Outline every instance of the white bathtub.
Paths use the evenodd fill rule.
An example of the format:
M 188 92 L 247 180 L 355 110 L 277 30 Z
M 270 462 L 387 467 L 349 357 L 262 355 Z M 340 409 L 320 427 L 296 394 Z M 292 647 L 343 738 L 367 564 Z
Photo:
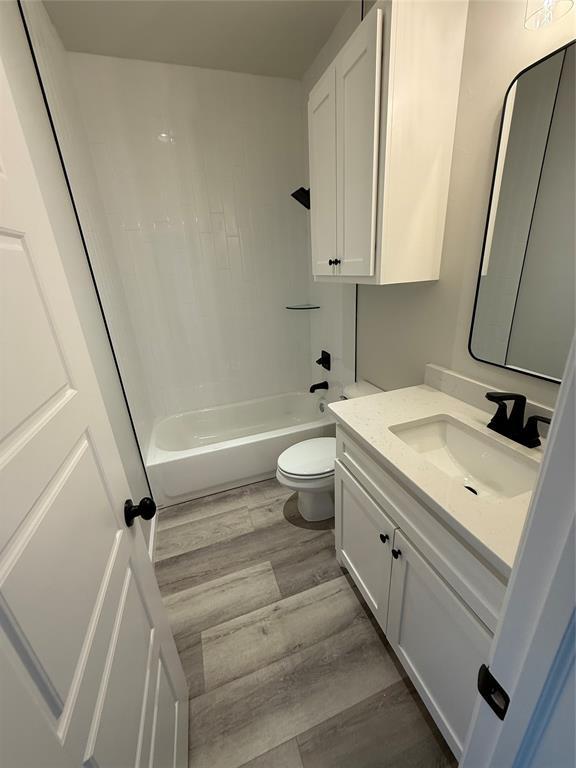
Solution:
M 158 506 L 166 506 L 275 476 L 277 459 L 280 453 L 291 445 L 309 438 L 334 434 L 334 423 L 329 414 L 320 412 L 321 396 L 304 393 L 292 393 L 189 412 L 167 418 L 157 423 L 153 431 L 147 462 L 149 477 Z

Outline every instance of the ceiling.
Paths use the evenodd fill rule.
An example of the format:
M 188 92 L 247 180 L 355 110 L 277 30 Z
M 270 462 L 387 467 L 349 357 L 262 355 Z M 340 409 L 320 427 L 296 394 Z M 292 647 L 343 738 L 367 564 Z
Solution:
M 67 50 L 134 59 L 138 59 L 300 79 L 330 35 L 338 21 L 351 4 L 345 0 L 45 0 L 45 6 Z

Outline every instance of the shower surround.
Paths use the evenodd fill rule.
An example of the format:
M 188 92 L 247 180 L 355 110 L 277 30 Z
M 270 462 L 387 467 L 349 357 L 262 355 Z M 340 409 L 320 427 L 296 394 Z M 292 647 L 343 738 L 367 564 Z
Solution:
M 306 88 L 302 81 L 66 51 L 42 3 L 24 3 L 30 33 L 139 442 L 156 500 L 161 506 L 274 475 L 278 453 L 293 442 L 334 429 L 319 410 L 319 399 L 307 391 L 320 372 L 314 361 L 325 348 L 332 353 L 332 371 L 321 373 L 331 384 L 327 399 L 338 399 L 344 385 L 354 379 L 355 286 L 327 286 L 311 281 L 309 213 L 290 196 L 297 187 L 308 186 Z M 208 413 L 219 426 L 202 448 L 192 439 L 188 448 L 160 449 L 157 441 L 167 424 L 204 424 Z M 254 418 L 252 434 L 232 435 L 248 411 Z M 287 304 L 320 303 L 321 310 L 287 311 Z M 122 455 L 126 468 L 132 458 L 129 445 Z M 278 403 L 278 413 L 270 415 L 270 403 Z
M 288 312 L 284 306 L 309 299 L 307 214 L 289 195 L 307 177 L 303 89 L 298 81 L 174 65 L 71 53 L 69 60 L 93 165 L 140 355 L 153 402 L 155 419 L 202 408 L 306 389 L 309 385 L 310 332 L 307 314 Z

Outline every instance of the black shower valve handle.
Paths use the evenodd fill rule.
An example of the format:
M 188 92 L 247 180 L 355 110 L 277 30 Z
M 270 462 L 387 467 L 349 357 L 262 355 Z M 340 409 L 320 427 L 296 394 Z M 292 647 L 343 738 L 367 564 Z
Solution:
M 326 351 L 322 349 L 321 355 L 315 362 L 329 372 L 331 369 L 331 354 Z

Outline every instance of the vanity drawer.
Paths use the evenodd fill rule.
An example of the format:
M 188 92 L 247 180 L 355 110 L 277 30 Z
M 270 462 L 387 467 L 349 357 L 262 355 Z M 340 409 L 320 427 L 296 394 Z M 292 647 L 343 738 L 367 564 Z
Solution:
M 337 458 L 367 493 L 382 509 L 397 527 L 401 528 L 440 574 L 491 631 L 495 631 L 506 588 L 506 582 L 480 559 L 476 553 L 438 518 L 434 513 L 417 500 L 367 453 L 342 427 L 337 427 Z

